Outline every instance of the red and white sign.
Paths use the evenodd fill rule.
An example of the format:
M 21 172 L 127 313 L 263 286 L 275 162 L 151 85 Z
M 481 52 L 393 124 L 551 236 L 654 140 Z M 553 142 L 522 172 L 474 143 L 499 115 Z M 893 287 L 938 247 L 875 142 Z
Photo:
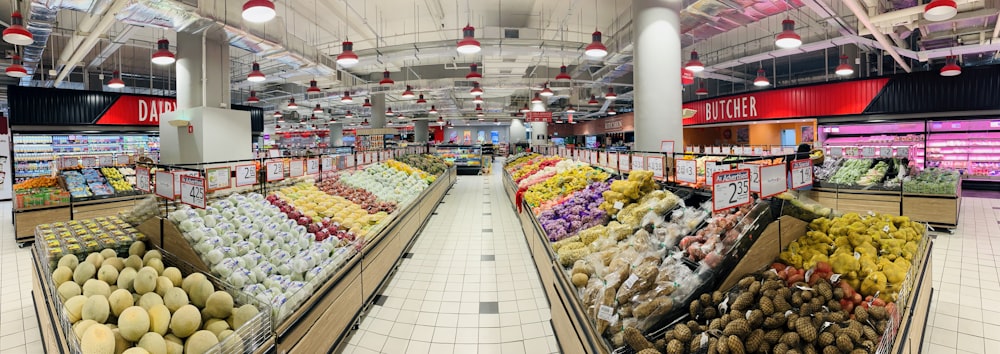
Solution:
M 675 161 L 675 180 L 678 182 L 697 183 L 697 161 L 693 160 L 677 159 Z
M 791 162 L 791 188 L 796 189 L 805 187 L 813 184 L 813 164 L 811 159 L 801 159 L 799 160 L 795 160 Z
M 315 158 L 310 158 L 312 159 L 307 159 L 306 164 L 306 173 L 310 175 L 314 175 L 319 174 L 320 170 L 320 163 L 319 159 Z
M 120 95 L 114 104 L 94 123 L 98 125 L 141 125 L 158 126 L 160 118 L 162 114 L 176 110 L 176 100 L 172 98 L 168 98 L 149 96 Z
M 681 74 L 682 84 L 685 85 L 690 85 L 694 83 L 695 79 L 695 74 L 692 72 L 686 69 L 682 68 L 681 70 Z
M 711 178 L 713 186 L 712 196 L 713 204 L 713 211 L 716 212 L 749 204 L 751 200 L 750 195 L 750 172 L 746 169 L 740 169 L 728 171 L 720 171 L 713 174 Z
M 204 209 L 206 206 L 206 179 L 199 176 L 184 175 L 180 177 L 180 198 L 182 203 L 198 208 Z
M 737 169 L 746 169 L 750 171 L 750 187 L 752 192 L 760 193 L 761 189 L 761 184 L 760 171 L 761 165 L 757 164 L 746 164 L 742 163 L 737 165 Z
M 293 178 L 298 177 L 302 177 L 305 173 L 304 160 L 298 159 L 290 161 L 289 167 L 289 176 Z
M 620 171 L 621 172 L 628 172 L 632 169 L 631 168 L 630 154 L 626 153 L 621 153 L 618 160 L 618 164 Z
M 138 189 L 144 192 L 150 192 L 150 176 L 149 169 L 145 167 L 136 167 L 135 171 L 136 175 L 136 185 Z
M 156 174 L 155 189 L 155 193 L 157 196 L 172 200 L 174 199 L 174 177 L 172 173 L 167 171 L 157 171 Z
M 609 152 L 607 158 L 608 167 L 611 169 L 618 170 L 619 166 L 618 164 L 620 159 L 620 153 L 616 152 Z
M 787 189 L 787 181 L 786 168 L 784 164 L 776 164 L 761 167 L 760 177 L 761 181 L 760 193 L 762 199 L 785 192 Z
M 647 169 L 651 170 L 655 179 L 663 180 L 665 176 L 664 163 L 664 156 L 646 156 L 646 163 Z
M 545 123 L 551 122 L 552 118 L 552 112 L 546 111 L 544 112 L 529 112 L 525 113 L 525 122 L 547 122 Z
M 268 182 L 279 181 L 284 179 L 284 167 L 282 161 L 270 161 L 266 163 L 266 181 Z
M 235 184 L 238 187 L 247 186 L 256 184 L 257 180 L 257 170 L 255 164 L 249 164 L 245 165 L 239 165 L 235 166 L 236 175 L 236 179 Z

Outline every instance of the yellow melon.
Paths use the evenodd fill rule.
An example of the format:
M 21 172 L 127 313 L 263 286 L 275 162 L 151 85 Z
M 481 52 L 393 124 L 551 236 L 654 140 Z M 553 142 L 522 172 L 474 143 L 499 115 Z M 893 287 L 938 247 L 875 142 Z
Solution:
M 152 354 L 143 348 L 137 347 L 133 347 L 124 351 L 122 354 Z
M 121 272 L 125 267 L 124 261 L 123 259 L 118 257 L 113 257 L 115 258 L 109 258 L 105 259 L 103 264 L 106 265 L 110 265 L 114 267 L 118 272 Z
M 160 274 L 164 271 L 165 267 L 161 259 L 159 258 L 152 258 L 144 262 L 145 267 L 150 267 L 156 270 L 158 275 Z
M 98 324 L 95 320 L 82 320 L 72 326 L 72 329 L 77 338 L 81 338 L 91 326 Z
M 101 295 L 107 298 L 111 293 L 109 284 L 103 281 L 95 279 L 91 279 L 86 281 L 83 285 L 82 290 L 82 294 L 89 297 L 93 295 Z
M 118 320 L 118 324 L 121 335 L 127 340 L 134 342 L 137 341 L 145 334 L 149 331 L 150 320 L 146 310 L 137 306 L 132 306 L 123 311 Z
M 201 273 L 192 273 L 183 279 L 181 286 L 184 291 L 190 293 L 192 285 L 203 280 L 207 279 L 205 275 Z
M 111 311 L 115 316 L 119 316 L 124 310 L 130 307 L 134 306 L 134 303 L 132 295 L 128 290 L 124 289 L 119 289 L 112 292 L 108 298 L 109 304 Z
M 167 290 L 163 298 L 164 304 L 172 313 L 181 307 L 190 303 L 187 294 L 182 288 L 176 287 Z
M 138 271 L 134 281 L 133 282 L 133 288 L 135 293 L 142 295 L 155 290 L 156 286 L 156 281 L 158 274 L 154 268 L 150 267 L 144 267 Z
M 206 279 L 198 282 L 192 285 L 189 291 L 189 296 L 192 303 L 200 308 L 204 308 L 208 297 L 212 295 L 215 291 L 214 286 L 211 282 Z
M 148 310 L 150 308 L 156 305 L 163 305 L 163 299 L 157 294 L 153 292 L 149 292 L 141 296 L 139 300 L 136 305 Z
M 142 257 L 146 252 L 146 248 L 144 242 L 139 241 L 134 243 L 129 247 L 129 255 L 131 256 L 135 256 Z
M 54 282 L 57 287 L 61 285 L 66 282 L 73 280 L 73 270 L 66 266 L 60 266 L 53 272 L 52 277 Z
M 117 253 L 115 250 L 106 248 L 102 250 L 101 249 L 100 253 L 102 257 L 106 260 L 110 258 L 117 257 Z
M 116 284 L 119 272 L 113 265 L 107 264 L 103 264 L 99 269 L 97 275 L 97 279 L 102 281 L 108 284 Z
M 247 304 L 240 307 L 233 311 L 232 321 L 230 324 L 231 328 L 235 329 L 239 329 L 241 327 L 259 313 L 258 309 L 254 305 Z
M 81 339 L 80 349 L 83 353 L 94 354 L 114 354 L 116 345 L 115 336 L 111 329 L 106 326 L 99 324 L 97 324 L 90 327 L 84 334 Z
M 211 332 L 218 336 L 222 331 L 230 329 L 229 325 L 226 321 L 218 319 L 211 319 L 206 321 L 203 329 Z
M 83 262 L 76 267 L 74 271 L 73 279 L 77 284 L 82 285 L 88 280 L 93 278 L 96 273 L 96 267 L 92 263 L 88 262 Z
M 70 298 L 64 302 L 64 311 L 70 323 L 75 323 L 81 320 L 83 307 L 87 300 L 87 297 L 81 295 L 77 295 Z
M 114 327 L 112 330 L 115 336 L 115 354 L 122 354 L 126 350 L 132 346 L 131 342 L 128 341 L 121 336 L 120 329 Z
M 190 305 L 185 305 L 174 312 L 170 320 L 170 325 L 169 327 L 172 334 L 179 338 L 186 338 L 191 335 L 200 328 L 202 322 L 201 319 L 201 315 L 197 307 Z
M 79 258 L 75 255 L 65 255 L 60 258 L 58 262 L 58 266 L 64 266 L 70 268 L 71 270 L 75 270 L 79 263 Z
M 167 307 L 161 304 L 159 305 L 155 305 L 147 310 L 150 320 L 150 331 L 157 333 L 162 336 L 166 334 L 169 329 L 169 326 L 171 314 Z
M 162 275 L 167 277 L 171 282 L 173 286 L 178 287 L 182 285 L 183 278 L 182 274 L 178 268 L 174 267 L 168 267 L 163 270 Z
M 173 283 L 168 277 L 164 276 L 159 276 L 156 281 L 156 286 L 154 291 L 160 296 L 164 296 L 167 290 L 174 287 Z
M 60 299 L 64 301 L 75 296 L 82 294 L 82 288 L 77 283 L 73 282 L 63 282 L 57 289 Z
M 160 259 L 162 262 L 162 257 L 161 253 L 157 250 L 148 250 L 142 257 L 143 263 L 146 264 L 152 259 Z
M 91 263 L 94 267 L 95 269 L 99 268 L 102 264 L 104 260 L 104 257 L 99 253 L 90 253 L 86 258 L 86 262 Z
M 228 293 L 224 291 L 216 291 L 207 298 L 205 305 L 205 310 L 208 315 L 214 318 L 221 319 L 227 318 L 232 314 L 234 303 L 232 296 Z
M 185 354 L 202 354 L 206 352 L 219 342 L 217 336 L 209 331 L 204 330 L 193 333 L 185 342 Z
M 166 343 L 163 337 L 159 334 L 154 332 L 150 332 L 142 336 L 142 337 L 137 344 L 137 346 L 145 350 L 151 354 L 167 354 Z
M 131 291 L 133 290 L 133 286 L 134 280 L 137 275 L 137 271 L 132 268 L 124 268 L 119 274 L 117 281 L 117 285 L 119 289 L 125 289 Z
M 86 301 L 82 310 L 82 319 L 87 320 L 92 320 L 102 324 L 106 322 L 110 313 L 110 306 L 106 297 L 101 295 L 93 295 L 88 297 L 87 301 Z
M 125 266 L 137 270 L 141 269 L 143 266 L 143 264 L 142 260 L 140 256 L 133 255 L 128 257 L 125 261 Z

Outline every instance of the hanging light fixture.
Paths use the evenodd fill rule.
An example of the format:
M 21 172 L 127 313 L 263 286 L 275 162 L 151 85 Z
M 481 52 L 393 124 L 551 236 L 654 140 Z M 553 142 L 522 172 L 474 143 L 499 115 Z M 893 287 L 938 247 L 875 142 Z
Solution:
M 444 123 L 443 117 L 439 116 L 437 120 L 437 123 L 442 124 Z
M 273 19 L 276 15 L 275 7 L 272 1 L 266 0 L 249 0 L 244 3 L 242 13 L 242 18 L 247 21 L 257 23 L 267 22 Z
M 347 103 L 348 104 L 353 103 L 353 99 L 350 95 L 350 91 L 344 91 L 344 93 L 341 98 L 341 102 L 343 103 Z M 366 101 L 367 103 L 367 98 Z
M 273 113 L 273 117 L 275 118 L 279 118 L 284 116 L 283 115 L 280 111 L 276 111 Z
M 609 107 L 606 111 L 607 115 L 616 115 L 617 113 L 617 112 L 613 107 Z
M 703 80 L 700 84 L 699 90 L 698 88 L 695 92 L 695 94 L 698 96 L 707 96 L 709 93 L 704 84 L 704 82 Z
M 482 112 L 483 110 L 483 109 L 480 104 L 477 104 L 474 110 L 477 112 Z
M 260 70 L 260 65 L 256 62 L 252 62 L 252 68 L 251 72 L 247 75 L 247 81 L 252 82 L 262 82 L 266 80 L 265 74 Z
M 11 15 L 11 23 L 9 27 L 3 30 L 2 37 L 4 41 L 13 45 L 26 46 L 34 43 L 33 36 L 23 25 L 23 18 L 20 12 L 15 10 Z
M 839 64 L 836 68 L 835 73 L 839 76 L 851 76 L 854 72 L 853 66 L 848 62 L 849 58 L 845 55 L 841 55 L 839 58 Z
M 294 98 L 290 98 L 288 103 L 287 106 L 288 109 L 297 109 L 298 107 L 297 103 L 296 103 Z
M 522 108 L 521 107 L 520 113 L 525 113 L 530 112 L 530 109 L 526 103 Z
M 539 104 L 543 102 L 543 101 L 540 96 L 540 93 L 537 93 L 537 91 L 531 101 L 532 104 Z
M 342 44 L 342 52 L 338 55 L 336 59 L 336 63 L 342 66 L 348 67 L 356 64 L 359 62 L 359 58 L 353 51 L 353 43 L 349 41 L 345 40 Z
M 588 102 L 589 105 L 595 105 L 599 104 L 599 101 L 597 100 L 595 95 L 591 95 L 590 99 Z
M 323 109 L 319 103 L 317 103 L 313 109 L 313 112 L 316 113 L 322 113 L 323 111 Z
M 571 105 L 565 109 L 566 114 L 567 113 L 573 113 L 577 112 L 573 106 Z
M 401 95 L 401 98 L 406 99 L 410 99 L 414 98 L 415 95 L 412 91 L 412 86 L 408 85 L 406 85 L 406 89 L 404 91 Z
M 109 80 L 107 85 L 111 88 L 116 89 L 124 88 L 126 86 L 125 82 L 121 79 L 121 76 L 120 71 L 116 70 L 113 73 L 112 78 Z
M 169 40 L 163 38 L 157 41 L 157 51 L 153 53 L 151 58 L 151 62 L 158 65 L 166 65 L 173 64 L 176 60 L 175 55 L 170 51 L 169 46 Z
M 602 42 L 602 34 L 599 30 L 592 33 L 592 41 L 585 49 L 585 54 L 590 57 L 597 58 L 602 58 L 608 54 L 607 48 Z
M 250 92 L 249 98 L 248 96 L 246 103 L 256 103 L 260 102 L 260 100 L 256 95 L 256 91 L 252 90 Z
M 361 124 L 365 126 L 369 125 L 369 123 L 367 119 L 364 119 L 362 123 Z
M 474 96 L 472 102 L 475 103 L 479 104 L 484 103 L 482 96 Z
M 475 82 L 473 83 L 473 87 L 470 91 L 470 94 L 474 96 L 479 96 L 483 95 L 483 91 L 480 87 L 480 86 L 479 82 Z
M 689 71 L 697 73 L 697 72 L 701 72 L 705 69 L 704 64 L 700 61 L 698 51 L 692 51 L 691 53 L 690 60 L 686 63 L 684 68 Z
M 475 28 L 468 24 L 463 29 L 463 39 L 458 42 L 456 50 L 461 54 L 473 54 L 478 53 L 481 49 L 480 42 L 475 39 Z
M 354 117 L 353 113 L 349 110 L 345 112 L 345 118 L 350 119 Z
M 395 111 L 394 113 L 391 107 L 388 107 L 385 113 L 386 116 L 395 116 Z
M 478 121 L 484 121 L 484 113 L 480 112 L 478 114 L 477 112 Z
M 961 67 L 957 63 L 957 57 L 952 55 L 946 57 L 946 64 L 940 71 L 940 75 L 948 77 L 960 75 L 961 73 Z
M 568 70 L 566 66 L 562 65 L 560 68 L 560 72 L 556 75 L 555 79 L 558 80 L 570 80 L 573 78 L 568 74 L 567 70 Z
M 321 91 L 319 87 L 318 89 L 318 85 L 316 80 L 310 80 L 309 87 L 306 92 L 310 94 L 320 93 Z
M 394 84 L 394 82 L 391 78 L 390 76 L 390 72 L 386 69 L 383 73 L 383 79 L 380 80 L 379 84 L 382 85 L 390 85 Z
M 320 119 L 318 118 L 317 118 L 315 114 L 312 114 L 310 118 L 310 120 L 314 121 Z
M 550 97 L 554 95 L 554 92 L 549 88 L 547 83 L 546 83 L 544 84 L 543 85 L 543 89 L 541 90 L 540 95 L 546 97 Z
M 25 67 L 21 63 L 21 57 L 16 54 L 12 56 L 12 64 L 5 69 L 6 76 L 17 78 L 22 78 L 27 76 L 28 74 Z
M 776 36 L 775 45 L 780 48 L 787 49 L 799 47 L 802 43 L 801 38 L 795 31 L 795 21 L 786 18 L 782 23 L 783 31 Z
M 498 119 L 496 118 L 494 118 L 494 121 L 493 121 L 495 125 L 499 125 L 500 123 Z
M 614 91 L 613 87 L 609 87 L 604 97 L 607 100 L 613 100 L 617 99 L 617 95 Z
M 430 109 L 429 111 L 428 109 L 428 114 L 438 114 L 438 111 L 437 111 L 435 106 L 433 104 Z
M 942 21 L 950 19 L 958 13 L 956 1 L 952 0 L 932 0 L 929 4 L 925 5 L 923 17 L 930 21 Z M 6 38 L 6 31 L 5 33 L 5 40 Z
M 416 101 L 417 104 L 426 104 L 427 102 L 425 99 L 423 94 L 419 94 L 418 98 Z
M 756 79 L 755 77 L 754 83 L 753 81 L 754 86 L 761 87 L 765 87 L 770 85 L 770 83 L 766 75 L 765 71 L 762 67 L 758 69 Z
M 364 102 L 361 107 L 368 108 L 372 107 L 372 105 L 369 98 L 365 98 Z
M 470 64 L 470 70 L 468 74 L 464 77 L 468 80 L 480 79 L 482 78 L 482 74 L 478 72 L 478 65 L 474 63 Z

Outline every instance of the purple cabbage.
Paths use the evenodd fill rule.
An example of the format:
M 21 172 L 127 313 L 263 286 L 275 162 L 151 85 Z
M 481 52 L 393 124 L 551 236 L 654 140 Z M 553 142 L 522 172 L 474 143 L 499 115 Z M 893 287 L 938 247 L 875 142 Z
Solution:
M 609 190 L 610 182 L 596 182 L 588 185 L 585 189 L 575 192 L 566 200 L 548 210 L 542 212 L 538 217 L 539 222 L 551 241 L 557 241 L 574 235 L 580 231 L 595 226 L 605 224 L 608 220 L 608 215 L 598 207 L 603 201 L 603 192 Z

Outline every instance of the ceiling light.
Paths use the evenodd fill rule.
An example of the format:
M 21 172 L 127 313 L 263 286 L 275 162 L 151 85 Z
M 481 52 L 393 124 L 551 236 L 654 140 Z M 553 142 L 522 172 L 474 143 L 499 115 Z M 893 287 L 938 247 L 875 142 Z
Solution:
M 366 98 L 363 103 L 362 107 L 369 108 L 372 106 L 369 99 L 367 98 Z
M 493 124 L 499 125 L 500 123 L 496 117 L 493 122 L 495 123 Z
M 349 103 L 347 104 L 353 103 L 353 99 L 350 95 L 350 92 L 348 91 L 344 91 L 344 93 L 341 98 L 341 102 L 344 103 Z M 367 103 L 367 98 L 366 101 Z
M 342 66 L 351 66 L 356 64 L 359 62 L 359 58 L 353 51 L 353 43 L 349 41 L 343 41 L 342 44 L 342 53 L 338 55 L 336 59 L 336 63 Z
M 313 109 L 313 112 L 316 113 L 322 113 L 323 111 L 323 109 L 320 104 L 317 103 Z
M 521 107 L 520 113 L 525 113 L 530 112 L 530 109 L 526 103 L 522 108 Z
M 390 72 L 386 69 L 383 73 L 383 79 L 378 83 L 381 85 L 390 85 L 394 84 L 394 82 L 391 78 L 390 76 Z
M 854 72 L 853 66 L 848 62 L 849 58 L 845 55 L 841 55 L 839 58 L 839 64 L 836 68 L 835 73 L 840 76 L 851 76 Z
M 354 117 L 353 113 L 349 110 L 345 112 L 345 118 L 349 119 Z
M 11 25 L 3 31 L 2 37 L 5 42 L 15 45 L 26 46 L 34 43 L 33 36 L 23 25 L 23 18 L 19 11 L 14 11 L 11 15 Z
M 246 103 L 256 103 L 260 102 L 260 100 L 256 95 L 256 91 L 252 90 L 250 92 L 249 98 L 248 96 Z
M 318 120 L 318 119 L 315 114 L 312 114 L 310 118 L 310 120 Z
M 690 60 L 685 64 L 684 68 L 690 71 L 695 73 L 704 71 L 704 64 L 700 61 L 699 56 L 697 51 L 692 51 L 691 53 Z
M 436 108 L 433 104 L 430 109 L 429 111 L 428 109 L 428 114 L 436 114 L 439 112 L 436 109 Z
M 761 87 L 765 87 L 770 85 L 770 83 L 768 79 L 765 74 L 765 70 L 761 68 L 757 71 L 757 75 L 754 81 L 754 86 Z
M 465 77 L 467 80 L 480 79 L 482 78 L 482 74 L 478 72 L 478 65 L 474 63 L 470 64 L 470 70 L 468 74 Z
M 12 64 L 5 69 L 6 75 L 11 77 L 18 78 L 22 78 L 27 76 L 28 74 L 25 67 L 21 63 L 21 58 L 17 55 L 12 55 Z
M 946 59 L 946 64 L 940 71 L 940 75 L 949 77 L 952 76 L 956 76 L 961 74 L 961 67 L 957 63 L 957 58 L 954 56 L 948 56 Z
M 532 104 L 542 103 L 542 100 L 539 93 L 536 92 L 534 96 L 531 101 Z
M 425 99 L 423 94 L 419 94 L 418 98 L 416 102 L 418 104 L 426 104 L 427 102 Z
M 479 121 L 483 121 L 485 119 L 481 118 L 485 116 L 486 115 L 482 112 L 478 112 L 476 115 L 477 117 L 481 117 L 479 119 Z
M 320 92 L 322 91 L 318 88 L 317 81 L 315 80 L 310 80 L 309 88 L 305 91 L 309 94 L 321 93 Z
M 243 4 L 242 18 L 247 21 L 256 23 L 267 22 L 273 19 L 276 15 L 275 7 L 271 0 L 249 0 Z
M 463 39 L 459 41 L 456 49 L 459 53 L 464 54 L 473 54 L 478 53 L 481 49 L 480 42 L 475 39 L 475 28 L 470 25 L 463 28 Z
M 588 102 L 589 105 L 595 105 L 599 104 L 598 100 L 597 100 L 595 95 L 591 95 L 590 99 Z
M 393 111 L 391 107 L 388 107 L 385 113 L 386 116 L 395 116 L 395 113 Z
M 482 96 L 474 96 L 472 102 L 475 103 L 479 104 L 484 103 Z
M 481 96 L 483 93 L 483 91 L 480 87 L 480 86 L 479 82 L 474 82 L 473 84 L 473 88 L 470 90 L 470 94 L 474 96 Z
M 256 62 L 252 62 L 252 68 L 251 72 L 247 75 L 247 81 L 252 82 L 263 82 L 266 78 L 265 73 L 261 72 L 259 64 Z
M 437 120 L 438 123 L 444 123 L 443 117 L 439 116 Z
M 795 31 L 795 21 L 786 18 L 782 23 L 782 32 L 776 36 L 775 45 L 782 49 L 798 48 L 802 43 L 801 38 Z
M 706 96 L 710 93 L 709 92 L 705 87 L 703 81 L 700 85 L 699 89 L 696 90 L 695 93 L 698 96 Z
M 568 74 L 567 69 L 568 68 L 564 65 L 563 64 L 560 68 L 560 73 L 554 78 L 557 80 L 570 80 L 573 78 Z
M 592 41 L 585 49 L 585 55 L 595 58 L 602 58 L 608 54 L 607 48 L 603 45 L 602 40 L 602 34 L 599 30 L 592 33 Z
M 369 123 L 367 119 L 364 119 L 362 123 L 360 124 L 367 126 Z
M 609 107 L 606 111 L 606 114 L 609 115 L 616 115 L 617 113 L 617 112 L 613 107 Z
M 406 89 L 404 91 L 401 95 L 401 98 L 406 99 L 411 99 L 415 96 L 410 85 L 406 85 Z
M 604 97 L 607 100 L 615 100 L 617 97 L 616 93 L 614 91 L 613 87 L 609 87 L 607 92 Z
M 577 112 L 573 106 L 571 105 L 565 109 L 566 114 L 567 113 L 573 113 Z
M 543 89 L 541 90 L 540 95 L 546 97 L 550 97 L 554 95 L 554 92 L 548 87 L 547 83 L 543 85 Z
M 480 104 L 477 104 L 475 108 L 475 111 L 479 112 L 483 111 L 483 109 Z
M 124 81 L 121 78 L 120 72 L 116 70 L 114 71 L 113 72 L 112 79 L 109 80 L 108 85 L 110 88 L 117 89 L 123 88 L 126 86 Z
M 151 58 L 151 62 L 158 65 L 166 65 L 173 64 L 176 60 L 175 56 L 169 49 L 169 41 L 166 39 L 160 39 L 157 43 L 157 51 L 153 53 Z
M 287 108 L 292 109 L 297 109 L 298 107 L 297 103 L 296 103 L 294 98 L 290 98 L 289 101 L 288 105 L 287 103 Z
M 956 1 L 952 0 L 934 0 L 924 6 L 924 18 L 930 21 L 941 21 L 950 19 L 958 13 Z M 6 30 L 4 39 L 6 40 Z

